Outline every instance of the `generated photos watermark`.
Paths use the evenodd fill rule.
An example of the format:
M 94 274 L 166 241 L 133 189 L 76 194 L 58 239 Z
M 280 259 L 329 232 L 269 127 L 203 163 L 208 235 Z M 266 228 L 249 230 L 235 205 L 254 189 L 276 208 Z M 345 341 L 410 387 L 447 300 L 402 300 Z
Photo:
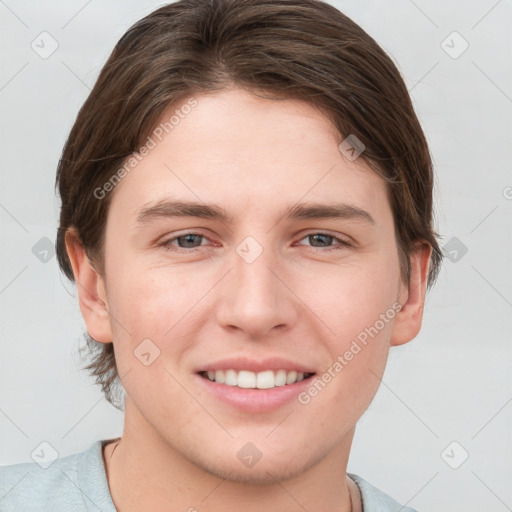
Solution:
M 95 189 L 93 194 L 96 199 L 100 200 L 106 197 L 107 193 L 112 191 L 116 185 L 136 167 L 158 144 L 168 134 L 187 116 L 198 103 L 196 99 L 192 97 L 178 109 L 175 110 L 173 115 L 166 121 L 159 124 L 153 131 L 151 135 L 147 137 L 145 144 L 139 148 L 138 152 L 133 153 L 130 157 L 125 160 L 124 165 L 115 172 L 102 186 Z
M 356 339 L 352 340 L 350 347 L 341 355 L 338 355 L 336 359 L 322 375 L 315 377 L 308 389 L 298 394 L 297 399 L 303 405 L 309 404 L 314 397 L 326 387 L 354 358 L 358 354 L 367 346 L 369 339 L 373 339 L 392 320 L 393 320 L 402 307 L 399 302 L 395 302 L 385 313 L 381 313 L 379 317 L 372 326 L 366 328 L 357 335 Z

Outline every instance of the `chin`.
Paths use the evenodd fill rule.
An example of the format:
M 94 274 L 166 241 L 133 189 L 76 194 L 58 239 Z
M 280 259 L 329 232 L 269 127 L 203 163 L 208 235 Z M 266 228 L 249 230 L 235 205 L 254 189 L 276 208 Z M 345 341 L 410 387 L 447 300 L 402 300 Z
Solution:
M 273 463 L 257 468 L 255 466 L 251 468 L 229 467 L 221 467 L 209 468 L 214 470 L 210 473 L 220 478 L 225 479 L 231 482 L 257 486 L 263 486 L 274 485 L 278 482 L 282 482 L 293 478 L 303 472 L 303 468 L 296 467 L 291 469 L 288 464 L 286 469 Z M 262 462 L 260 461 L 258 465 Z
M 248 467 L 235 456 L 235 460 L 231 459 L 229 460 L 216 458 L 212 461 L 204 460 L 204 453 L 201 461 L 196 461 L 196 465 L 213 476 L 233 482 L 250 485 L 261 486 L 273 485 L 277 482 L 282 482 L 293 478 L 303 473 L 306 469 L 303 457 L 298 458 L 295 451 L 288 460 L 280 460 L 275 456 L 264 457 L 264 456 L 250 467 Z

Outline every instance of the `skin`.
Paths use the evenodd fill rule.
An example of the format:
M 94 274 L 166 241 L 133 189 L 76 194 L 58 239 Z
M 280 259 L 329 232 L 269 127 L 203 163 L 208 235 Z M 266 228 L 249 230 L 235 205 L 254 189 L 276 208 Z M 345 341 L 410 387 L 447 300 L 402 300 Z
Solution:
M 101 342 L 114 344 L 117 365 L 126 392 L 124 433 L 111 461 L 112 444 L 104 452 L 111 495 L 118 511 L 152 510 L 245 511 L 350 511 L 346 469 L 356 423 L 375 396 L 390 348 L 414 339 L 421 325 L 431 247 L 421 244 L 411 258 L 411 282 L 402 283 L 392 215 L 385 182 L 359 158 L 351 162 L 337 149 L 341 140 L 329 121 L 311 105 L 297 100 L 271 101 L 234 88 L 211 95 L 195 95 L 198 105 L 115 187 L 106 227 L 105 276 L 98 275 L 72 230 L 65 240 L 79 291 L 80 307 L 90 336 Z M 200 385 L 194 372 L 202 363 L 245 354 L 256 359 L 277 355 L 314 367 L 321 376 L 365 328 L 373 325 L 397 300 L 403 308 L 306 406 L 294 399 L 273 412 L 248 414 L 217 400 Z M 151 202 L 169 198 L 219 204 L 234 218 L 232 222 L 190 217 L 156 219 L 142 226 L 136 223 L 137 210 Z M 280 217 L 284 209 L 299 202 L 346 203 L 368 211 L 375 224 L 358 218 L 294 220 Z M 146 337 L 161 349 L 160 356 L 146 367 L 132 353 Z M 246 237 L 251 235 L 264 250 L 254 262 L 248 263 L 235 250 Z M 252 468 L 243 465 L 235 454 L 250 441 L 264 454 Z M 203 235 L 181 245 L 182 252 L 174 252 L 160 245 L 174 236 L 183 236 L 188 230 Z M 323 232 L 354 244 L 347 247 L 336 241 L 306 236 Z M 161 119 L 169 119 L 175 105 Z M 180 249 L 177 239 L 170 247 Z

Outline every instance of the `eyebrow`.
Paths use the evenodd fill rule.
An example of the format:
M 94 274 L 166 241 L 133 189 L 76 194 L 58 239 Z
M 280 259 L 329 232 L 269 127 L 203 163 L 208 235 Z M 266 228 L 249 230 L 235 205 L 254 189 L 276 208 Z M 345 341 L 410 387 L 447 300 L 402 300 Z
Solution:
M 145 224 L 153 220 L 161 218 L 192 217 L 217 220 L 227 223 L 233 223 L 234 218 L 218 205 L 184 201 L 162 200 L 156 203 L 145 206 L 136 211 L 136 224 Z M 343 203 L 334 204 L 305 203 L 293 205 L 286 208 L 280 218 L 285 217 L 289 219 L 302 220 L 329 219 L 333 218 L 362 220 L 375 225 L 375 220 L 368 212 L 356 206 Z

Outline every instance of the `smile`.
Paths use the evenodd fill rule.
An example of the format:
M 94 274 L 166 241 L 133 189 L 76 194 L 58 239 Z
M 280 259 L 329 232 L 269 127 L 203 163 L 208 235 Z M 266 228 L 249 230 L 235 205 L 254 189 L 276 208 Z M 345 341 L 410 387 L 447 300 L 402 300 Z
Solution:
M 255 372 L 244 370 L 227 369 L 225 370 L 212 370 L 200 372 L 201 376 L 213 382 L 229 386 L 250 389 L 267 389 L 294 384 L 310 377 L 314 373 L 305 373 L 300 371 L 280 369 L 276 371 L 272 370 L 267 370 L 259 372 Z

